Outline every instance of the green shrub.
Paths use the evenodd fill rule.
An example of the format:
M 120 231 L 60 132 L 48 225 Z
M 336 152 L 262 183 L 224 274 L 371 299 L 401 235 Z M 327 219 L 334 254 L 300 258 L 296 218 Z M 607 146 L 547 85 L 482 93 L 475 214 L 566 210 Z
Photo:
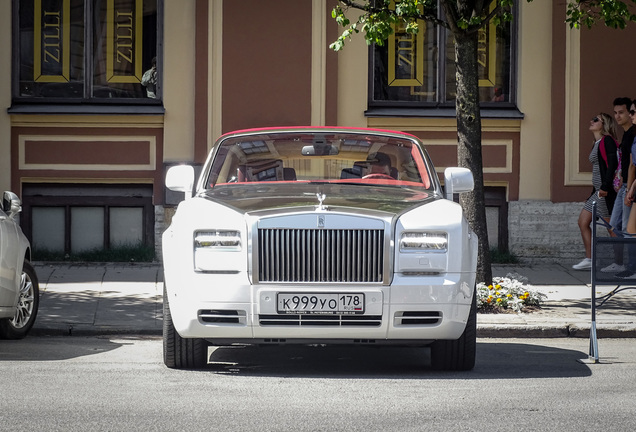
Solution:
M 491 248 L 490 252 L 491 254 L 491 262 L 497 264 L 518 264 L 520 261 L 518 257 L 512 253 L 508 251 L 501 251 L 497 248 Z
M 155 252 L 153 247 L 141 245 L 120 245 L 107 249 L 95 249 L 83 251 L 71 254 L 66 254 L 60 251 L 52 251 L 45 249 L 34 248 L 32 253 L 34 261 L 59 261 L 82 262 L 152 262 L 155 258 Z

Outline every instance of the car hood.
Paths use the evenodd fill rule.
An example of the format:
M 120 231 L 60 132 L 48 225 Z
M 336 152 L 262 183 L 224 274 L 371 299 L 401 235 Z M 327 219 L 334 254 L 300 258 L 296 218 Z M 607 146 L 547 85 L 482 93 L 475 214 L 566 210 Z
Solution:
M 198 194 L 199 197 L 211 200 L 235 209 L 240 212 L 245 213 L 264 210 L 275 210 L 285 208 L 296 207 L 319 206 L 318 194 L 325 195 L 323 205 L 328 208 L 336 208 L 341 207 L 365 209 L 395 213 L 401 213 L 410 209 L 440 198 L 434 191 L 421 189 L 375 186 L 319 183 L 287 184 L 274 183 L 270 184 L 258 183 L 259 184 L 223 185 L 218 185 L 211 189 Z

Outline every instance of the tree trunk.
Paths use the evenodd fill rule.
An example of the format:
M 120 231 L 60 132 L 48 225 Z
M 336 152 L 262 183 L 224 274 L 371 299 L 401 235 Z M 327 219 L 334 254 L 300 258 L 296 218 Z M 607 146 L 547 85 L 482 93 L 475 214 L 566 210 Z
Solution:
M 477 59 L 477 33 L 467 34 L 455 34 L 456 71 L 456 80 L 457 88 L 456 101 L 458 144 L 458 165 L 467 168 L 473 173 L 475 184 L 474 191 L 460 195 L 460 203 L 464 210 L 469 223 L 479 238 L 479 247 L 477 271 L 477 282 L 484 282 L 488 284 L 492 283 L 492 272 L 486 219 L 484 189 L 481 137 L 481 123 L 479 99 L 479 83 Z

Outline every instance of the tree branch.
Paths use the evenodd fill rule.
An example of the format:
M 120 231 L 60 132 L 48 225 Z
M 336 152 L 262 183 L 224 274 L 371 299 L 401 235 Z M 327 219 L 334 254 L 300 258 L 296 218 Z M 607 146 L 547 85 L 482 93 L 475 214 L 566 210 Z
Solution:
M 379 9 L 372 7 L 371 3 L 362 4 L 349 0 L 339 0 L 339 2 L 351 8 L 354 8 L 360 10 L 373 12 L 377 12 L 380 10 Z
M 412 19 L 417 20 L 422 20 L 445 28 L 450 29 L 448 22 L 437 18 L 437 15 L 430 13 L 421 13 L 418 8 L 418 13 L 414 15 L 397 15 L 394 10 L 373 6 L 373 0 L 370 0 L 366 3 L 360 3 L 353 0 L 337 0 L 342 4 L 347 7 L 363 11 L 370 14 L 374 13 L 387 12 L 392 15 L 402 18 L 406 20 Z
M 485 26 L 487 26 L 489 22 L 503 11 L 503 7 L 499 3 L 497 0 L 489 0 L 485 6 L 486 10 L 489 8 L 490 4 L 494 1 L 496 4 L 495 8 L 484 17 L 482 24 L 478 25 L 470 26 L 466 31 L 466 33 L 470 34 L 478 31 Z

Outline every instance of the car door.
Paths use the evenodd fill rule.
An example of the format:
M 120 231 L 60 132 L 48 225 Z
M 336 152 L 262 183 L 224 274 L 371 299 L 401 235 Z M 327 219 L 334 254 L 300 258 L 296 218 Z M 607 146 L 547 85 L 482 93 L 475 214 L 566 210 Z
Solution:
M 17 289 L 16 282 L 16 266 L 19 249 L 19 246 L 16 223 L 0 208 L 0 307 L 13 307 L 15 302 Z

